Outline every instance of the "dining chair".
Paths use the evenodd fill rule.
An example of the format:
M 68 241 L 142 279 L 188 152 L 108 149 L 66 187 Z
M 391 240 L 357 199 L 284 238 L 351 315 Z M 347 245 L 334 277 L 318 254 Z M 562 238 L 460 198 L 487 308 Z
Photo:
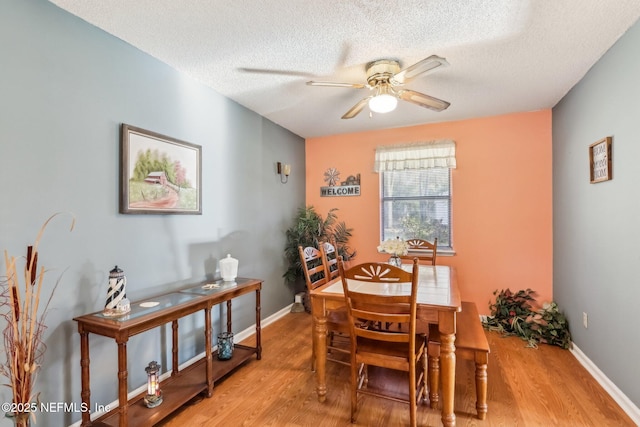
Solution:
M 346 305 L 342 307 L 328 311 L 326 324 L 328 333 L 327 348 L 327 359 L 339 363 L 349 365 L 348 358 L 346 355 L 350 353 L 349 340 L 349 336 L 350 328 L 348 320 Z M 319 250 L 314 247 L 306 247 L 298 246 L 299 254 L 308 291 L 311 291 L 325 284 L 330 280 L 322 248 Z M 315 371 L 316 359 L 315 350 L 316 346 L 314 341 L 313 345 L 311 365 L 313 371 Z M 316 335 L 312 332 L 312 338 Z
M 337 258 L 338 254 L 337 250 L 337 246 L 334 241 L 329 242 L 325 242 L 322 244 L 320 246 L 323 262 L 325 263 L 325 268 L 329 273 L 329 280 L 336 278 L 339 275 L 338 262 Z
M 409 252 L 414 251 L 418 251 L 411 254 L 404 255 L 400 256 L 401 259 L 406 260 L 411 260 L 414 258 L 418 258 L 420 262 L 425 261 L 433 265 L 437 264 L 436 263 L 437 251 L 437 243 L 438 239 L 436 237 L 432 243 L 426 240 L 420 239 L 407 239 L 406 242 L 407 243 Z M 419 251 L 426 251 L 420 254 Z
M 351 340 L 351 363 L 350 370 L 351 392 L 351 422 L 355 424 L 358 407 L 358 394 L 365 394 L 410 404 L 410 426 L 416 426 L 418 401 L 426 396 L 426 378 L 427 372 L 425 336 L 416 334 L 416 322 L 418 275 L 418 260 L 414 258 L 412 272 L 385 263 L 369 262 L 356 265 L 346 270 L 340 257 L 339 266 L 348 312 Z M 382 389 L 368 388 L 368 369 L 369 365 L 408 372 L 408 400 L 386 392 Z M 406 326 L 392 330 L 373 326 L 381 324 L 400 324 Z M 362 363 L 365 369 L 359 369 Z

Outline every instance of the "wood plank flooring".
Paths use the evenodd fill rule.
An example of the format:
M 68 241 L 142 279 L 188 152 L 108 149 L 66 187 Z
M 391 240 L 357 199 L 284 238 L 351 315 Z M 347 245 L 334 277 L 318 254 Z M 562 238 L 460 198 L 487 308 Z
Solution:
M 311 315 L 307 313 L 291 313 L 263 329 L 263 360 L 251 360 L 234 373 L 216 384 L 212 398 L 195 399 L 160 425 L 164 427 L 235 426 L 274 426 L 279 427 L 308 426 L 316 427 L 343 426 L 406 426 L 409 421 L 407 405 L 367 396 L 362 398 L 356 424 L 350 424 L 349 368 L 339 364 L 327 362 L 327 401 L 318 403 L 315 391 L 315 378 L 310 369 L 311 339 Z M 485 421 L 475 419 L 475 404 L 474 367 L 471 361 L 457 359 L 455 410 L 458 426 L 498 427 L 550 426 L 578 426 L 611 427 L 636 426 L 633 422 L 580 364 L 569 351 L 556 347 L 543 345 L 537 350 L 524 347 L 525 342 L 516 337 L 504 338 L 494 332 L 486 332 L 491 346 L 488 371 L 488 413 Z M 426 402 L 418 408 L 418 426 L 441 426 L 439 410 L 432 410 Z M 371 373 L 372 381 L 385 382 L 388 386 L 401 388 L 403 379 L 390 372 Z M 253 344 L 253 337 L 244 342 Z

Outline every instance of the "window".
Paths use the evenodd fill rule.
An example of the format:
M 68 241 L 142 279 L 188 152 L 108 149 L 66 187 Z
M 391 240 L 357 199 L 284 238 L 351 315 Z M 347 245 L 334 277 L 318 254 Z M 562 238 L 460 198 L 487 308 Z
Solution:
M 451 211 L 451 169 L 456 168 L 455 140 L 438 140 L 376 147 L 374 170 L 381 175 L 381 228 L 382 240 L 398 237 L 402 239 L 417 238 L 432 241 L 437 237 L 439 248 L 452 248 Z
M 431 241 L 438 238 L 438 247 L 451 248 L 451 177 L 449 168 L 429 168 L 421 169 L 392 170 L 381 172 L 381 208 L 382 240 L 398 237 L 402 239 L 419 238 Z

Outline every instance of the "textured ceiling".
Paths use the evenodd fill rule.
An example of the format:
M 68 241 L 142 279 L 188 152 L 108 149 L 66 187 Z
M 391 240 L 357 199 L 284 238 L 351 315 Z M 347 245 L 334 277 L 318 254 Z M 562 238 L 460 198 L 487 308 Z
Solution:
M 218 92 L 303 137 L 311 137 L 413 125 L 551 108 L 581 79 L 590 68 L 640 16 L 640 0 L 470 0 L 462 1 L 440 0 L 271 0 L 49 0 L 60 7 L 202 82 Z M 369 89 L 314 87 L 304 84 L 309 80 L 366 83 L 366 63 L 383 58 L 399 60 L 402 69 L 432 54 L 446 58 L 450 65 L 425 74 L 408 83 L 406 87 L 450 102 L 451 106 L 443 112 L 436 112 L 401 101 L 395 111 L 385 114 L 370 114 L 367 107 L 356 118 L 344 120 L 340 117 L 362 98 L 369 95 Z

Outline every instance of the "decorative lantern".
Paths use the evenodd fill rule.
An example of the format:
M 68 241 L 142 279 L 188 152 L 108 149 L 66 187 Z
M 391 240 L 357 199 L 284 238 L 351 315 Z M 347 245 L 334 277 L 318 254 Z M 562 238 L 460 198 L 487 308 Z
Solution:
M 159 406 L 163 400 L 162 393 L 159 387 L 159 377 L 158 373 L 161 366 L 155 361 L 151 361 L 145 369 L 148 377 L 147 380 L 147 394 L 144 398 L 145 405 L 149 408 L 153 408 Z
M 227 253 L 227 257 L 220 260 L 219 265 L 221 275 L 224 282 L 234 282 L 237 276 L 238 266 L 238 260 L 231 257 L 231 255 Z
M 109 272 L 109 285 L 107 297 L 103 314 L 106 316 L 119 316 L 130 312 L 130 303 L 126 296 L 126 277 L 121 269 L 119 269 L 117 265 Z

